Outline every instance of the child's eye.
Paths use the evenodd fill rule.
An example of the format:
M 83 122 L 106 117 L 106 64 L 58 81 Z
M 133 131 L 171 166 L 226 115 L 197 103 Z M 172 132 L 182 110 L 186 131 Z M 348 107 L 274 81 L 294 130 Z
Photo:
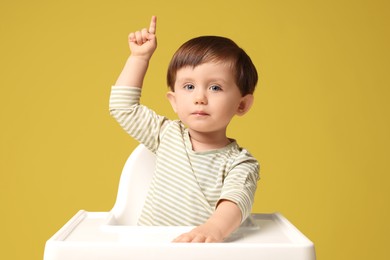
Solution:
M 217 85 L 214 85 L 210 87 L 210 90 L 213 91 L 218 92 L 216 91 L 220 91 L 223 89 L 221 87 Z
M 190 84 L 186 84 L 186 86 L 185 84 L 183 88 L 187 90 L 192 90 L 196 87 L 194 85 Z

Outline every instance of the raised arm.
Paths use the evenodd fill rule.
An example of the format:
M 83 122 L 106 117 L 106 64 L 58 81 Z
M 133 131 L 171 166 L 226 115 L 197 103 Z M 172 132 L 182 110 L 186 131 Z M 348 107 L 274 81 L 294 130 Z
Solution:
M 125 86 L 142 87 L 144 78 L 149 64 L 149 61 L 155 50 L 157 46 L 156 31 L 156 23 L 157 19 L 156 16 L 152 16 L 150 24 L 149 29 L 143 28 L 142 30 L 130 33 L 128 38 L 129 46 L 131 53 L 124 67 L 115 84 L 117 86 Z

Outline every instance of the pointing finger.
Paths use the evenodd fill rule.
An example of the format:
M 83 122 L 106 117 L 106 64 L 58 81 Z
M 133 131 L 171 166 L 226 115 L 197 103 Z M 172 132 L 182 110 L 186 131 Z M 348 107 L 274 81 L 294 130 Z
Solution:
M 152 16 L 150 24 L 149 30 L 148 32 L 152 34 L 155 34 L 156 32 L 156 24 L 157 18 L 156 16 Z

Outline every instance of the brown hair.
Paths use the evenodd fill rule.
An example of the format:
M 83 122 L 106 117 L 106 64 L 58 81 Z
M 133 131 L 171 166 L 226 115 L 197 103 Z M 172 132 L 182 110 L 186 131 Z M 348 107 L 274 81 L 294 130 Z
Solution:
M 234 42 L 230 39 L 219 36 L 199 36 L 201 37 L 194 38 L 184 43 L 176 52 L 173 56 L 168 68 L 167 77 L 167 84 L 173 92 L 176 79 L 176 72 L 181 68 L 188 66 L 195 67 L 207 62 L 226 62 L 231 63 L 232 68 L 235 73 L 236 84 L 239 88 L 242 96 L 253 93 L 258 80 L 258 76 L 257 71 L 249 56 Z

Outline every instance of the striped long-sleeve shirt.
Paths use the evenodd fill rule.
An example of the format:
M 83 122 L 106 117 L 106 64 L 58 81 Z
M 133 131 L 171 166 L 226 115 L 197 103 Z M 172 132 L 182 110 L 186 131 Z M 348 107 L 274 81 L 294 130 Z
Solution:
M 156 167 L 154 175 L 139 221 L 139 225 L 162 226 L 192 226 L 202 224 L 211 216 L 220 200 L 228 200 L 236 203 L 241 211 L 243 221 L 249 216 L 252 206 L 259 176 L 259 165 L 256 159 L 246 150 L 238 146 L 235 140 L 225 147 L 220 149 L 203 152 L 197 152 L 193 151 L 188 130 L 179 120 L 171 120 L 157 114 L 145 106 L 139 104 L 142 89 L 133 87 L 115 86 L 111 89 L 110 104 L 110 113 L 119 123 L 126 132 L 156 154 Z

